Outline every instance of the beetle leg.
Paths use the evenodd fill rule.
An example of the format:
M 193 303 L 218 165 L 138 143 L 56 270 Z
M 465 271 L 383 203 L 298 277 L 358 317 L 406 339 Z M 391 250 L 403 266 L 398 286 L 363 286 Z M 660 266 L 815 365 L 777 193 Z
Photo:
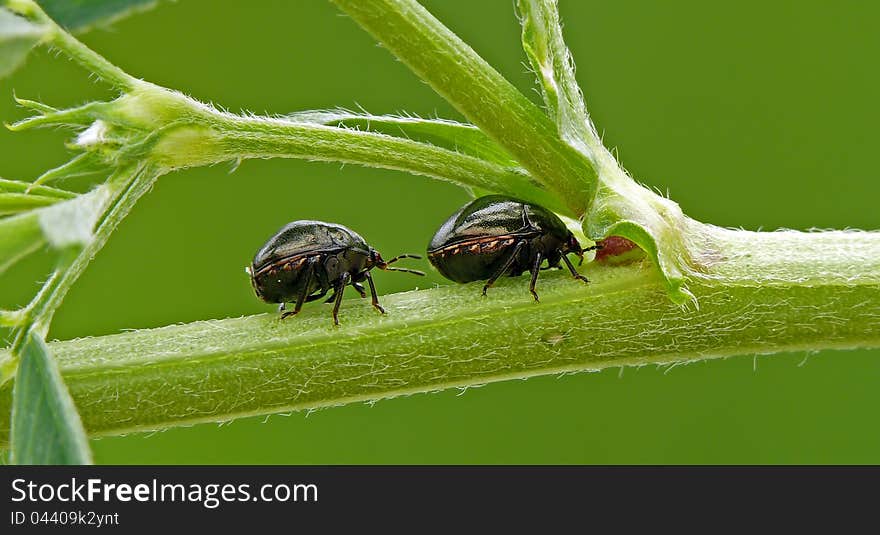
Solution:
M 578 273 L 565 254 L 561 256 L 562 260 L 564 261 L 571 273 L 574 278 L 584 281 L 586 283 L 590 282 L 586 277 Z
M 303 288 L 298 297 L 293 311 L 282 312 L 281 319 L 283 319 L 289 316 L 298 314 L 307 298 L 309 293 L 309 290 L 314 273 L 315 264 L 317 263 L 317 257 L 313 257 L 308 262 L 308 264 L 305 269 L 305 279 Z
M 499 270 L 489 278 L 489 280 L 485 283 L 482 291 L 482 295 L 485 296 L 488 289 L 494 284 L 497 279 L 505 274 L 511 267 L 515 261 L 519 253 L 525 244 L 525 240 L 521 240 L 515 245 L 511 254 Z
M 537 252 L 531 271 L 531 278 L 529 288 L 530 293 L 532 294 L 536 302 L 540 300 L 535 290 L 537 280 L 543 258 L 540 252 Z
M 334 293 L 335 300 L 332 314 L 334 322 L 334 325 L 339 325 L 338 317 L 338 313 L 345 287 L 350 282 L 351 276 L 348 272 L 342 273 L 342 275 L 335 289 L 335 295 Z
M 352 285 L 356 291 L 360 294 L 361 298 L 366 298 L 366 293 L 365 289 L 363 285 L 357 282 L 353 282 Z
M 371 300 L 372 304 L 380 313 L 385 314 L 384 308 L 379 304 L 378 299 L 377 292 L 371 275 L 368 271 L 364 274 L 369 285 L 371 293 Z
M 328 289 L 322 289 L 319 294 L 311 295 L 305 299 L 305 302 L 311 302 L 322 298 L 328 293 Z

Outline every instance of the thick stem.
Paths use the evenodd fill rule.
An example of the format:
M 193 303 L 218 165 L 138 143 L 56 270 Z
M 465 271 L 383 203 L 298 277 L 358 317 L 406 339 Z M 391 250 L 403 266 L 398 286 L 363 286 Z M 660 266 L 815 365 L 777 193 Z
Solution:
M 543 273 L 538 283 L 541 303 L 532 302 L 525 278 L 507 279 L 481 298 L 478 284 L 445 287 L 386 296 L 381 299 L 389 314 L 379 317 L 366 301 L 354 300 L 344 302 L 341 327 L 333 329 L 326 306 L 307 306 L 300 316 L 281 321 L 274 314 L 196 323 L 50 344 L 90 435 L 105 435 L 277 412 L 314 408 L 531 376 L 633 365 L 670 363 L 754 353 L 880 346 L 880 232 L 760 233 L 724 230 L 689 221 L 687 233 L 703 272 L 690 283 L 701 307 L 685 310 L 669 302 L 657 271 L 641 264 L 619 267 L 592 265 L 583 270 L 593 283 L 584 285 L 563 272 Z M 0 392 L 0 418 L 7 418 L 10 385 Z M 8 430 L 8 421 L 1 420 L 0 429 Z

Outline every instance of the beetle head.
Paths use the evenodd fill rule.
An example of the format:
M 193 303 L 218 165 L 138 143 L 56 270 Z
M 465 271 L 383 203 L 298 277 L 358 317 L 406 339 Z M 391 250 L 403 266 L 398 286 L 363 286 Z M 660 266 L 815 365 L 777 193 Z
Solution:
M 253 288 L 256 294 L 259 298 L 264 300 L 264 295 L 259 284 L 256 279 L 253 265 L 249 265 L 245 267 L 245 271 L 248 275 L 250 279 Z
M 370 254 L 369 258 L 367 262 L 367 269 L 371 269 L 374 267 L 380 267 L 386 264 L 380 253 L 374 249 L 370 248 Z
M 597 244 L 586 248 L 583 248 L 573 234 L 570 234 L 565 246 L 565 253 L 575 253 L 579 258 L 579 266 L 582 265 L 584 258 L 584 253 L 590 251 L 602 249 L 602 245 Z
M 584 250 L 574 235 L 570 233 L 567 241 L 565 245 L 565 253 L 572 253 L 576 254 L 579 258 L 579 266 L 582 265 L 584 257 Z

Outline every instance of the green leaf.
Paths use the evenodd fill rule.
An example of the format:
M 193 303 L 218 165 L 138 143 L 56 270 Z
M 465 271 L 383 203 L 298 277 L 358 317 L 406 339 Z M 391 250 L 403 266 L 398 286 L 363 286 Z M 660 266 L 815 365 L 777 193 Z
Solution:
M 97 26 L 106 25 L 128 16 L 149 10 L 159 4 L 158 0 L 38 0 L 39 4 L 49 16 L 53 18 L 57 23 L 72 32 L 86 31 Z
M 37 250 L 45 244 L 46 240 L 43 234 L 36 211 L 32 211 L 18 215 L 0 219 L 0 274 L 20 260 Z
M 102 185 L 88 193 L 66 201 L 34 211 L 38 216 L 40 226 L 46 240 L 57 250 L 63 250 L 71 246 L 84 246 L 92 242 L 94 229 L 110 197 L 109 187 Z
M 0 178 L 0 192 L 9 193 L 31 193 L 31 194 L 60 199 L 70 199 L 76 196 L 76 193 L 52 187 L 35 185 L 29 182 L 4 179 Z
M 49 182 L 62 180 L 79 176 L 84 176 L 98 173 L 107 170 L 107 166 L 103 162 L 100 156 L 93 153 L 87 152 L 76 156 L 66 163 L 45 172 L 33 182 L 33 186 L 36 187 Z
M 19 260 L 48 243 L 56 250 L 64 250 L 72 246 L 85 246 L 91 241 L 96 223 L 109 198 L 108 187 L 100 186 L 92 191 L 74 198 L 5 218 L 0 219 L 0 274 Z M 4 196 L 15 196 L 18 200 L 9 199 L 10 206 L 28 195 L 12 194 L 0 194 L 0 211 L 2 211 Z M 56 200 L 41 196 L 39 198 L 54 201 Z
M 62 199 L 46 196 L 36 195 L 32 195 L 21 193 L 0 193 L 0 216 L 18 213 L 41 207 L 52 205 L 60 201 Z
M 83 426 L 72 399 L 62 379 L 57 365 L 42 338 L 33 332 L 28 332 L 22 350 L 21 359 L 13 389 L 13 398 L 11 436 L 11 461 L 15 464 L 92 464 L 92 458 Z
M 25 59 L 30 50 L 42 40 L 47 34 L 47 27 L 30 22 L 24 18 L 18 16 L 0 6 L 0 79 L 12 73 Z

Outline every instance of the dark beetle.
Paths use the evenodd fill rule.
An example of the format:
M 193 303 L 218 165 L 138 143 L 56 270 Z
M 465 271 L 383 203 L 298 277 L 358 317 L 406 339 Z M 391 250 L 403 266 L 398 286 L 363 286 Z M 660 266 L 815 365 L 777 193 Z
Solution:
M 401 271 L 425 275 L 419 271 L 388 266 L 402 258 L 421 258 L 420 256 L 404 254 L 386 261 L 356 233 L 341 225 L 317 221 L 302 220 L 289 223 L 271 238 L 256 254 L 251 265 L 246 268 L 257 296 L 265 302 L 281 304 L 279 309 L 282 319 L 299 312 L 304 302 L 309 302 L 323 298 L 331 288 L 334 292 L 326 302 L 335 302 L 332 313 L 334 324 L 338 325 L 338 312 L 345 287 L 350 284 L 365 299 L 366 293 L 362 283 L 366 279 L 370 288 L 373 306 L 382 313 L 386 312 L 379 304 L 370 269 L 377 268 L 390 271 Z M 295 302 L 294 310 L 285 312 L 285 302 Z
M 442 275 L 456 282 L 463 283 L 486 279 L 482 294 L 502 275 L 518 276 L 527 271 L 531 272 L 530 291 L 537 301 L 535 287 L 540 267 L 545 259 L 548 263 L 548 268 L 559 267 L 560 260 L 564 261 L 573 276 L 585 282 L 589 281 L 577 272 L 566 255 L 573 252 L 583 260 L 583 253 L 599 247 L 582 248 L 578 241 L 557 216 L 545 208 L 522 200 L 500 195 L 491 195 L 476 199 L 466 205 L 450 217 L 435 234 L 428 247 L 428 258 Z

